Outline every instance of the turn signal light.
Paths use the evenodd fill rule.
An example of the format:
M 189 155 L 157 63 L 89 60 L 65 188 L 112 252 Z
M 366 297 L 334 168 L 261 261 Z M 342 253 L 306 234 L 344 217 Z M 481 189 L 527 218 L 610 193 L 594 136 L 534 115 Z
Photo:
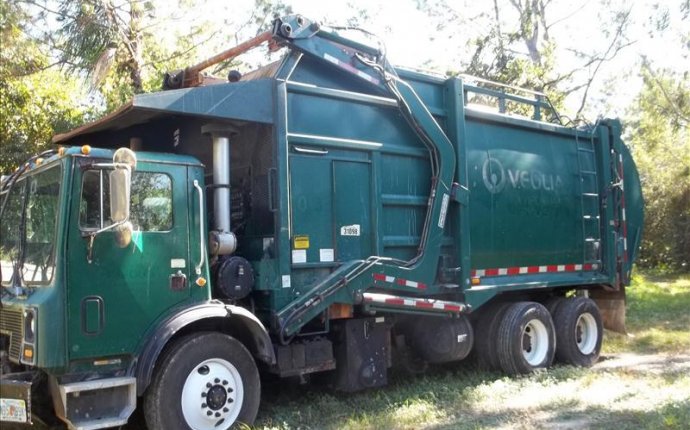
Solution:
M 196 281 L 196 283 L 199 287 L 203 287 L 205 286 L 207 282 L 205 278 L 203 277 L 198 277 Z
M 479 285 L 481 281 L 481 279 L 476 277 L 475 278 L 471 278 L 471 284 L 474 285 Z
M 31 360 L 33 357 L 34 351 L 33 353 L 33 348 L 29 347 L 25 347 L 23 354 L 23 357 L 26 359 Z
M 87 155 L 89 155 L 91 151 L 91 149 L 90 145 L 83 145 L 81 148 L 81 150 L 82 154 Z

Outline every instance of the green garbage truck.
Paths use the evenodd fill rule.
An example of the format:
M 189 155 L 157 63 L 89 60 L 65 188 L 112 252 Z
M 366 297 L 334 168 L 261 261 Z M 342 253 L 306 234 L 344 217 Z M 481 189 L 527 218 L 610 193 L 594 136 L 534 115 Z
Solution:
M 443 77 L 391 66 L 382 50 L 296 14 L 274 20 L 271 30 L 198 65 L 166 75 L 164 91 L 140 95 L 106 117 L 54 138 L 55 148 L 34 156 L 3 180 L 0 193 L 0 257 L 2 304 L 0 311 L 1 421 L 28 423 L 47 412 L 75 430 L 123 426 L 139 404 L 149 429 L 226 429 L 239 422 L 251 424 L 259 411 L 261 374 L 303 378 L 317 373 L 336 390 L 354 391 L 386 385 L 388 369 L 395 363 L 413 368 L 472 358 L 481 366 L 519 375 L 551 366 L 556 361 L 587 367 L 598 360 L 604 327 L 624 331 L 625 295 L 641 236 L 643 203 L 637 171 L 616 119 L 601 119 L 590 125 L 565 124 L 543 95 L 465 77 Z M 222 82 L 204 77 L 200 70 L 264 42 L 285 52 L 280 61 L 243 75 L 233 72 Z

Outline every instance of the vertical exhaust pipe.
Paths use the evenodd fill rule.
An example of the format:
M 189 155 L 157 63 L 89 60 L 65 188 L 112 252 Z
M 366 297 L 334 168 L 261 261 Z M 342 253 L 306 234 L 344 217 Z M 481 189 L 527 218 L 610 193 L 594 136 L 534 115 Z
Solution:
M 221 124 L 207 124 L 202 127 L 202 134 L 211 135 L 213 148 L 213 172 L 214 194 L 214 229 L 210 234 L 209 244 L 211 253 L 215 255 L 226 255 L 235 252 L 237 241 L 231 230 L 231 192 L 230 187 L 231 173 L 230 169 L 231 157 L 230 146 L 232 137 L 237 134 L 237 130 L 232 126 Z

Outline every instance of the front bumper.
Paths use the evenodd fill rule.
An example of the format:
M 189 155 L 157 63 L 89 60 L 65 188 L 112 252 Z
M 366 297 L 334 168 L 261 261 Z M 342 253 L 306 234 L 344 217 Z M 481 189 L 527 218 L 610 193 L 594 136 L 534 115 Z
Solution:
M 32 424 L 31 413 L 31 398 L 32 386 L 37 377 L 37 372 L 21 372 L 17 373 L 10 373 L 0 376 L 0 422 L 8 422 L 28 424 Z

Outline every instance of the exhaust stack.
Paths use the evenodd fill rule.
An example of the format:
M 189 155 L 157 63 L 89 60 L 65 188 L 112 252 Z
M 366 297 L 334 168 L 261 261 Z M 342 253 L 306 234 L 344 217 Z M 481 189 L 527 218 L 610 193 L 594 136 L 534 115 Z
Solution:
M 207 124 L 202 127 L 202 134 L 208 134 L 212 137 L 213 151 L 214 213 L 214 230 L 210 232 L 209 251 L 214 255 L 226 255 L 231 254 L 236 250 L 237 242 L 235 235 L 231 230 L 231 203 L 230 180 L 230 138 L 237 134 L 237 130 L 233 127 L 225 124 Z

